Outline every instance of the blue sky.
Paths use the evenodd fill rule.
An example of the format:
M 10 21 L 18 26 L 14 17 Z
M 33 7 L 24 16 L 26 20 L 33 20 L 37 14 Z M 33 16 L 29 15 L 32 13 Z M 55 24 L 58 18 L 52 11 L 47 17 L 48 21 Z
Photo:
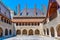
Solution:
M 48 0 L 2 0 L 2 1 L 4 4 L 5 5 L 11 9 L 15 11 L 16 11 L 16 7 L 19 3 L 21 7 L 20 11 L 21 10 L 24 9 L 26 3 L 28 6 L 28 8 L 34 8 L 34 4 L 38 5 L 37 6 L 37 9 L 38 7 L 41 11 L 42 9 L 42 5 L 41 7 L 42 4 L 46 5 L 47 8 L 48 6 Z

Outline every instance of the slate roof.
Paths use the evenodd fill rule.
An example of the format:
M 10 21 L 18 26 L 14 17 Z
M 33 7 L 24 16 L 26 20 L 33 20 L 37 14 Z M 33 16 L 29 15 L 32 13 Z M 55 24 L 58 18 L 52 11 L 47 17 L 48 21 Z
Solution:
M 36 10 L 37 15 L 35 16 L 34 9 L 27 9 L 27 13 L 24 8 L 20 13 L 22 15 L 19 15 L 19 17 L 46 17 L 46 14 L 45 14 L 39 9 Z M 18 14 L 14 16 L 14 17 L 18 17 L 18 15 Z M 28 16 L 27 14 L 28 12 Z

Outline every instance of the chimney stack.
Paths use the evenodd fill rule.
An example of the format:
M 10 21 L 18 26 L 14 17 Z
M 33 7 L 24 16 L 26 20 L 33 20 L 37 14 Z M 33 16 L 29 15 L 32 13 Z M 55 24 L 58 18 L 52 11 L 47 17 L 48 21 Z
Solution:
M 49 13 L 48 11 L 47 20 L 47 24 L 50 20 L 49 19 Z
M 36 16 L 36 4 L 34 4 L 34 16 Z
M 20 4 L 18 4 L 18 14 L 20 17 Z
M 27 4 L 25 4 L 25 15 L 27 12 Z

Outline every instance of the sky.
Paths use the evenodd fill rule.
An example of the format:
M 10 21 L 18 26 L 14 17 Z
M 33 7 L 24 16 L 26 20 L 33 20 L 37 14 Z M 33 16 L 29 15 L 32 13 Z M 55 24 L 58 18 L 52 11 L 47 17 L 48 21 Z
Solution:
M 2 0 L 3 4 L 11 9 L 11 10 L 16 11 L 16 8 L 19 3 L 21 8 L 19 9 L 22 10 L 25 8 L 25 4 L 27 4 L 29 10 L 29 8 L 34 8 L 34 4 L 36 4 L 38 9 L 40 9 L 42 12 L 42 5 L 46 5 L 44 6 L 48 7 L 48 2 L 50 1 L 46 0 Z

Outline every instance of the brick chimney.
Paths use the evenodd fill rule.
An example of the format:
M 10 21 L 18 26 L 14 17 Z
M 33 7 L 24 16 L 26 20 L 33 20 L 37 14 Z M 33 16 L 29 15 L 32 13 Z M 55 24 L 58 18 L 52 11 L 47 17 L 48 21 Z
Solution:
M 47 19 L 47 24 L 50 20 L 49 19 L 49 14 L 48 12 Z
M 27 4 L 25 4 L 25 16 L 27 12 Z
M 18 9 L 17 7 L 18 11 L 18 16 L 20 16 L 20 4 L 18 4 Z
M 34 16 L 36 16 L 36 12 L 37 8 L 36 10 L 36 4 L 34 4 Z

